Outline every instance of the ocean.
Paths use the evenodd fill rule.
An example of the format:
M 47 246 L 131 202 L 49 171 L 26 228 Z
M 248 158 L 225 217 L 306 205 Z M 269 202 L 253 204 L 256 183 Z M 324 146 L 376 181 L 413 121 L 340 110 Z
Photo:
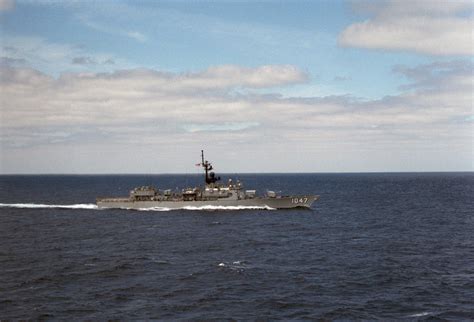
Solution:
M 322 198 L 309 209 L 279 210 L 174 210 L 170 211 L 100 210 L 94 206 L 95 197 L 126 196 L 132 187 L 145 185 L 175 188 L 199 184 L 202 178 L 195 175 L 51 175 L 0 176 L 0 319 L 92 320 L 123 319 L 206 320 L 210 319 L 263 320 L 301 320 L 305 319 L 344 320 L 364 319 L 447 320 L 474 320 L 474 173 L 286 174 L 239 174 L 222 176 L 241 179 L 247 188 L 268 189 L 287 194 L 318 194 Z

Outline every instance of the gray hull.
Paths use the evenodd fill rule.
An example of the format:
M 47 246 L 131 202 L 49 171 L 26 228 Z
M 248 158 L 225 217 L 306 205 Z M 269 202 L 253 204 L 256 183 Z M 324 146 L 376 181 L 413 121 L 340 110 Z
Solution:
M 304 196 L 285 197 L 269 198 L 258 198 L 234 200 L 225 199 L 223 200 L 195 201 L 184 201 L 180 200 L 174 201 L 135 201 L 123 198 L 102 199 L 97 201 L 98 208 L 111 208 L 134 209 L 148 209 L 152 208 L 175 209 L 206 209 L 207 207 L 212 208 L 221 209 L 250 208 L 285 209 L 301 207 L 310 208 L 313 202 L 319 199 L 319 196 L 311 195 Z

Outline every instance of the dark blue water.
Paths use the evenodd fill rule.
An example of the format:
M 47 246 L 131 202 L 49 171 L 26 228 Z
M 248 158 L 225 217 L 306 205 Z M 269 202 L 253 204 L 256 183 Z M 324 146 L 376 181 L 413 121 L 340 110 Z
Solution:
M 163 187 L 174 187 L 199 183 L 197 176 L 0 176 L 0 269 L 0 318 L 7 319 L 185 319 L 399 319 L 446 319 L 461 320 L 474 318 L 474 173 L 448 173 L 444 174 L 350 174 L 238 175 L 248 188 L 280 190 L 284 193 L 317 193 L 322 197 L 310 210 L 171 211 L 163 212 L 89 209 L 97 196 L 125 196 L 133 186 L 154 184 Z M 39 205 L 71 205 L 80 209 L 30 208 Z M 10 204 L 27 204 L 14 209 Z

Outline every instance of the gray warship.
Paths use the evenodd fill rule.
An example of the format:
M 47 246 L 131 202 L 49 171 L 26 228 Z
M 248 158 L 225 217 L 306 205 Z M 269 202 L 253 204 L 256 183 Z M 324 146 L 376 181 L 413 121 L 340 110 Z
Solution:
M 201 163 L 196 164 L 204 169 L 205 179 L 205 185 L 202 187 L 186 188 L 179 192 L 173 191 L 170 189 L 161 190 L 151 186 L 146 186 L 138 187 L 130 191 L 129 197 L 117 198 L 97 198 L 97 208 L 145 209 L 284 209 L 301 207 L 310 208 L 313 203 L 319 199 L 318 195 L 283 196 L 271 191 L 267 191 L 265 195 L 261 196 L 257 195 L 255 190 L 248 190 L 244 189 L 243 184 L 238 180 L 234 183 L 231 179 L 225 184 L 219 183 L 220 179 L 213 171 L 212 173 L 213 168 L 211 163 L 204 159 L 204 152 L 202 149 L 201 154 Z

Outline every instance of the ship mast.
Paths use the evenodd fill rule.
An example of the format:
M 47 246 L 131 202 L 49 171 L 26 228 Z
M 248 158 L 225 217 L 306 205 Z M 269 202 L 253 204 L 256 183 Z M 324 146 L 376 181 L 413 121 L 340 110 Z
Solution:
M 202 160 L 201 165 L 204 169 L 205 171 L 205 180 L 206 184 L 212 184 L 221 179 L 219 178 L 221 177 L 216 177 L 214 172 L 210 172 L 213 168 L 211 163 L 204 159 L 204 153 L 202 149 L 201 151 L 201 156 Z

